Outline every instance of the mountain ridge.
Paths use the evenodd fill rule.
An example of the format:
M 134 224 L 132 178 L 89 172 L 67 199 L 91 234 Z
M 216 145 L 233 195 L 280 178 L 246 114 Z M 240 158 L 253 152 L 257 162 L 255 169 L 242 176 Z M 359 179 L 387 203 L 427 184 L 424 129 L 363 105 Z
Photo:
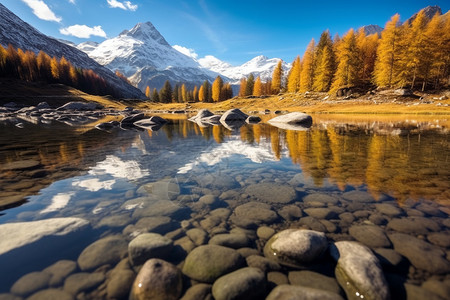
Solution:
M 185 83 L 191 86 L 200 84 L 206 80 L 212 82 L 218 74 L 203 68 L 197 61 L 173 48 L 158 31 L 151 22 L 137 23 L 132 29 L 122 31 L 118 36 L 106 40 L 101 43 L 97 44 L 87 42 L 77 45 L 78 49 L 84 51 L 94 60 L 113 71 L 118 70 L 126 76 L 134 86 L 138 87 L 141 91 L 145 90 L 148 85 L 151 88 L 161 88 L 167 79 L 173 84 Z
M 10 44 L 16 48 L 20 48 L 25 51 L 28 50 L 35 52 L 36 54 L 41 50 L 45 51 L 48 55 L 60 58 L 63 56 L 75 66 L 85 69 L 91 69 L 119 90 L 125 98 L 143 98 L 144 96 L 141 91 L 130 85 L 118 77 L 112 72 L 87 56 L 85 53 L 73 47 L 46 35 L 45 35 L 27 23 L 22 20 L 12 12 L 0 3 L 0 28 L 4 29 L 0 31 L 0 44 L 6 47 Z

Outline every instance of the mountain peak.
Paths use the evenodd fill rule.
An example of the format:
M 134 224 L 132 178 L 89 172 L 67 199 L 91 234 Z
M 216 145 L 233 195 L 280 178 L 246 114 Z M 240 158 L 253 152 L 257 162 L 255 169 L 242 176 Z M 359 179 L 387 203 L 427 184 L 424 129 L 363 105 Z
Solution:
M 143 23 L 139 23 L 135 25 L 132 29 L 123 31 L 120 35 L 124 35 L 132 37 L 138 40 L 144 41 L 153 40 L 162 45 L 169 46 L 169 45 L 162 35 L 160 33 L 154 26 L 151 22 L 147 22 Z
M 436 14 L 442 15 L 442 11 L 440 7 L 436 5 L 434 6 L 428 6 L 423 9 L 427 18 L 430 19 Z M 409 24 L 413 22 L 417 16 L 418 13 L 416 13 L 407 20 L 406 19 L 405 23 Z
M 366 25 L 361 27 L 366 35 L 377 34 L 381 34 L 381 33 L 383 30 L 383 28 L 378 25 L 374 25 L 372 24 L 370 25 Z

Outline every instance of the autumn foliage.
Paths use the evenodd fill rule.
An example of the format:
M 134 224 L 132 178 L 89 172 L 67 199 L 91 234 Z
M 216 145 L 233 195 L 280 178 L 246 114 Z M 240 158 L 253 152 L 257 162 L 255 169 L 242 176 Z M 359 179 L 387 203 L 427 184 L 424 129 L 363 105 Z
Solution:
M 356 32 L 351 29 L 341 37 L 337 36 L 332 40 L 328 30 L 323 32 L 318 43 L 312 39 L 302 57 L 298 56 L 293 62 L 287 77 L 284 81 L 280 63 L 274 70 L 269 91 L 264 89 L 264 83 L 257 83 L 257 88 L 253 89 L 252 95 L 257 96 L 280 93 L 278 92 L 303 93 L 312 91 L 334 93 L 341 88 L 366 87 L 408 88 L 413 89 L 438 89 L 450 84 L 450 14 L 441 15 L 437 13 L 429 20 L 422 9 L 411 21 L 401 24 L 399 14 L 394 15 L 386 24 L 384 30 L 379 34 L 366 35 L 363 28 Z M 239 96 L 249 96 L 248 82 L 249 78 L 242 78 Z
M 41 50 L 37 55 L 31 51 L 24 51 L 20 49 L 16 49 L 10 44 L 6 49 L 0 45 L 0 77 L 10 77 L 19 79 L 30 82 L 59 83 L 73 87 L 90 94 L 99 95 L 111 95 L 117 97 L 121 96 L 119 92 L 109 84 L 100 76 L 92 70 L 78 68 L 72 65 L 64 56 L 60 58 L 55 57 L 51 57 Z

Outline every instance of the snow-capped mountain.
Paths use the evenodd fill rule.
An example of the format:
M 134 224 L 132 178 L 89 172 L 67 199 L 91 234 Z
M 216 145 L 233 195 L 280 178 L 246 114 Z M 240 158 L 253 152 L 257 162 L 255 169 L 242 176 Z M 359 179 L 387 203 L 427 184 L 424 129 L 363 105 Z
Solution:
M 225 62 L 224 62 L 213 56 L 207 56 L 198 60 L 203 67 L 211 70 L 229 78 L 230 78 L 233 84 L 238 84 L 241 78 L 246 77 L 251 74 L 253 74 L 255 78 L 259 75 L 263 81 L 271 78 L 274 70 L 280 60 L 279 58 L 269 58 L 265 56 L 261 55 L 256 57 L 245 63 L 239 66 L 233 66 Z M 282 67 L 286 75 L 291 67 L 291 63 L 282 62 Z
M 86 69 L 91 69 L 117 88 L 122 93 L 123 97 L 130 98 L 143 98 L 144 96 L 141 91 L 130 85 L 118 77 L 108 69 L 102 66 L 92 59 L 88 57 L 85 53 L 71 46 L 43 34 L 22 20 L 0 3 L 0 44 L 5 47 L 10 44 L 25 51 L 29 50 L 37 53 L 42 50 L 51 56 L 55 56 L 59 58 L 63 56 L 75 66 Z
M 83 43 L 78 45 L 78 49 L 85 51 L 88 55 L 99 63 L 113 71 L 118 70 L 129 78 L 130 82 L 143 91 L 148 85 L 152 88 L 161 88 L 167 79 L 174 83 L 200 84 L 205 80 L 213 81 L 218 74 L 205 69 L 194 59 L 174 49 L 150 22 L 145 23 L 140 23 L 131 29 L 123 31 L 119 36 L 109 39 L 97 45 L 93 43 Z

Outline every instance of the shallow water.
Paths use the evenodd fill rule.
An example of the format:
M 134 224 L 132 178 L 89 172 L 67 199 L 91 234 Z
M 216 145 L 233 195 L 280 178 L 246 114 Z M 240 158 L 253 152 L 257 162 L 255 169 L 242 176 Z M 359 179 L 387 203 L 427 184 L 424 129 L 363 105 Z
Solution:
M 204 228 L 211 238 L 216 233 L 226 233 L 238 226 L 254 232 L 260 226 L 269 226 L 277 231 L 287 228 L 308 228 L 325 232 L 330 241 L 355 239 L 348 234 L 349 227 L 356 224 L 377 224 L 388 233 L 396 230 L 387 225 L 394 218 L 425 217 L 437 224 L 437 228 L 407 233 L 438 246 L 449 259 L 450 244 L 441 241 L 450 239 L 450 225 L 447 218 L 450 213 L 450 135 L 447 120 L 432 118 L 418 120 L 354 119 L 317 117 L 309 130 L 287 131 L 266 124 L 246 125 L 231 131 L 222 126 L 203 127 L 183 119 L 174 119 L 157 131 L 122 130 L 118 129 L 106 132 L 95 129 L 92 125 L 72 126 L 58 123 L 48 124 L 25 124 L 23 129 L 9 124 L 0 124 L 0 224 L 60 218 L 77 217 L 89 221 L 90 227 L 66 239 L 62 237 L 0 254 L 0 292 L 6 293 L 20 277 L 31 272 L 40 271 L 60 260 L 76 261 L 83 249 L 96 240 L 112 235 L 119 236 L 129 241 L 143 229 L 138 226 L 138 221 L 144 218 L 166 216 L 169 221 L 153 231 L 170 236 L 175 242 L 186 237 L 185 230 L 194 227 Z M 280 216 L 277 220 L 266 223 L 250 224 L 230 218 L 216 224 L 205 222 L 216 208 L 226 208 L 231 214 L 235 208 L 249 201 L 264 201 Z M 282 204 L 273 199 L 257 199 L 248 188 L 257 184 L 275 184 L 295 189 L 295 199 Z M 329 207 L 334 213 L 323 219 L 316 216 L 314 222 L 301 221 L 309 215 L 303 210 L 311 207 Z M 340 200 L 335 205 L 303 202 L 306 196 L 319 193 L 330 195 Z M 433 275 L 415 268 L 402 275 L 412 283 L 419 285 Z M 375 206 L 380 203 L 385 203 L 401 210 L 400 216 L 390 215 Z M 104 296 L 105 284 L 85 292 L 97 297 Z M 261 253 L 264 240 L 255 236 L 250 246 Z M 214 195 L 218 199 L 213 203 L 206 203 L 198 200 L 205 195 Z M 174 262 L 181 262 L 187 253 L 181 253 L 178 258 L 171 257 Z M 427 236 L 441 234 L 438 242 Z M 437 275 L 441 281 L 450 275 L 446 273 Z M 116 265 L 110 265 L 102 270 L 105 274 Z M 292 207 L 298 207 L 302 211 L 299 216 Z M 350 195 L 357 195 L 365 200 L 352 199 Z M 135 201 L 143 197 L 147 199 L 143 202 Z

